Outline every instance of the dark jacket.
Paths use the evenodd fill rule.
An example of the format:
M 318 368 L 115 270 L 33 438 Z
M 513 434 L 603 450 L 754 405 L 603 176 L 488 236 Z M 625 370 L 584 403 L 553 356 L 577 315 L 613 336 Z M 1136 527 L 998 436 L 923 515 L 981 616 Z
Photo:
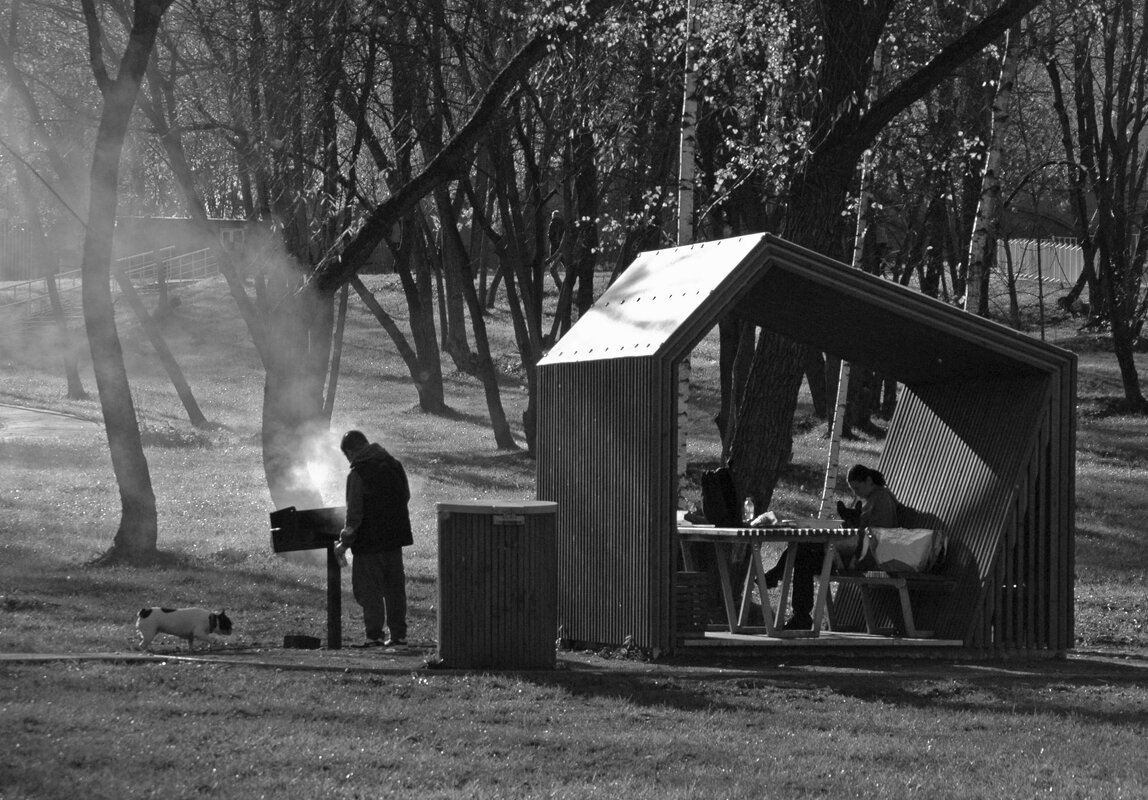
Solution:
M 380 446 L 372 443 L 354 457 L 347 480 L 347 519 L 342 539 L 354 554 L 370 554 L 414 544 L 408 506 L 410 492 L 407 477 L 401 463 Z

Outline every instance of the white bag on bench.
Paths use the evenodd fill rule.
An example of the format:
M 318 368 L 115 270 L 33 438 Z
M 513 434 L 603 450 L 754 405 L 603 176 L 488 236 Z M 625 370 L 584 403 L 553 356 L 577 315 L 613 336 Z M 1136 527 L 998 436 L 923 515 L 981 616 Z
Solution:
M 944 558 L 947 538 L 943 531 L 923 528 L 884 528 L 872 527 L 866 532 L 857 565 L 860 570 L 879 570 L 889 572 L 928 572 Z

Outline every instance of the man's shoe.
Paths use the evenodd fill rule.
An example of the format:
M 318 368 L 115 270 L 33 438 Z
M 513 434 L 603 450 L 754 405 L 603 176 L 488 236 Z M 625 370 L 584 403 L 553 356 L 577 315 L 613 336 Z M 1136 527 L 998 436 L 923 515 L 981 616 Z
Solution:
M 360 644 L 353 645 L 353 647 L 362 649 L 363 648 L 381 647 L 386 645 L 381 639 L 376 639 L 372 638 L 367 640 Z
M 812 629 L 813 622 L 811 617 L 805 616 L 796 616 L 790 618 L 783 627 L 783 630 L 808 630 Z
M 392 637 L 387 639 L 384 643 L 384 647 L 395 647 L 406 646 L 407 642 L 405 638 L 396 638 Z

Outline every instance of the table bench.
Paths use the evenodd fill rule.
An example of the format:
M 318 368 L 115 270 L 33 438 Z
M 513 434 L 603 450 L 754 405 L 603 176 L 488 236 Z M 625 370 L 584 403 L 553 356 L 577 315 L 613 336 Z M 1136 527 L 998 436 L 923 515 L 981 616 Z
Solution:
M 880 589 L 897 592 L 905 635 L 910 638 L 930 638 L 935 634 L 932 630 L 917 630 L 909 592 L 923 592 L 951 593 L 956 589 L 957 579 L 942 575 L 927 573 L 893 573 L 877 571 L 863 572 L 840 571 L 829 575 L 829 582 L 841 585 L 855 585 L 860 591 L 862 607 L 867 632 L 871 634 L 895 635 L 896 631 L 878 626 L 873 607 L 872 591 Z M 834 602 L 831 592 L 826 604 L 830 627 L 834 627 Z
M 856 538 L 858 530 L 835 527 L 792 527 L 788 526 L 725 528 L 698 526 L 678 526 L 678 536 L 681 543 L 699 543 L 711 546 L 715 552 L 727 622 L 731 633 L 760 633 L 779 638 L 818 637 L 829 594 L 828 580 L 834 558 L 835 546 Z M 825 550 L 813 611 L 813 626 L 806 630 L 784 630 L 784 619 L 792 583 L 797 544 L 825 544 Z M 786 548 L 784 573 L 778 588 L 778 608 L 774 610 L 770 601 L 764 569 L 761 562 L 761 546 L 767 543 L 783 544 Z M 750 568 L 745 577 L 739 597 L 729 567 L 729 557 L 733 547 L 740 544 L 749 545 L 752 554 Z M 762 604 L 764 627 L 749 626 L 748 622 L 752 588 L 756 585 Z M 686 570 L 696 571 L 689 549 L 682 549 Z

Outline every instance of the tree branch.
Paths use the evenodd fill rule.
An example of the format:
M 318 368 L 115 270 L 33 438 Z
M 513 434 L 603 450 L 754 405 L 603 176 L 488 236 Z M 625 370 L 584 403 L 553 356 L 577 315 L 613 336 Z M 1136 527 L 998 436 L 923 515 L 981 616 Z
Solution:
M 852 132 L 848 134 L 850 139 L 860 142 L 862 150 L 896 116 L 941 83 L 959 65 L 1002 36 L 1014 25 L 1040 4 L 1042 0 L 1008 0 L 978 24 L 947 45 L 926 65 L 872 104 Z
M 531 69 L 551 52 L 554 44 L 578 34 L 613 8 L 619 0 L 587 0 L 580 16 L 570 19 L 560 12 L 563 4 L 555 4 L 552 9 L 558 16 L 533 36 L 497 74 L 485 91 L 470 118 L 423 170 L 371 211 L 359 229 L 340 251 L 337 246 L 325 255 L 300 290 L 316 289 L 330 293 L 352 278 L 385 237 L 394 222 L 439 184 L 457 177 L 465 170 L 469 154 L 504 101 L 528 75 Z
M 82 0 L 82 6 L 85 19 L 88 38 L 89 55 L 92 71 L 98 87 L 102 94 L 107 94 L 111 86 L 111 82 L 104 59 L 101 42 L 101 24 L 93 0 Z

